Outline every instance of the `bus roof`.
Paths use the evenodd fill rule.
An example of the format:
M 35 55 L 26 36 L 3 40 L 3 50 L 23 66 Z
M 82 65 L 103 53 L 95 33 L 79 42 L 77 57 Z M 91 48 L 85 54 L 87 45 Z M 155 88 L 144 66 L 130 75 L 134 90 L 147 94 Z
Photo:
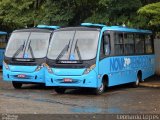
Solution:
M 15 30 L 12 32 L 52 32 L 57 29 L 61 27 L 57 26 L 53 26 L 43 25 L 38 25 L 37 27 L 29 28 L 27 28 Z
M 54 31 L 50 29 L 46 29 L 34 28 L 25 28 L 27 29 L 22 29 L 14 30 L 13 33 L 16 32 L 50 32 L 50 33 Z
M 76 30 L 85 31 L 90 30 L 94 31 L 101 30 L 98 28 L 93 27 L 95 28 L 92 27 L 91 29 L 91 27 L 87 27 L 83 26 L 85 27 L 81 26 L 77 26 L 75 27 L 65 27 L 55 30 L 56 31 L 72 31 Z
M 150 33 L 151 35 L 152 31 L 148 30 L 137 29 L 133 28 L 129 28 L 121 26 L 111 26 L 109 27 L 105 26 L 107 27 L 103 29 L 105 29 L 113 31 L 127 32 L 131 32 L 142 33 Z
M 6 32 L 0 31 L 0 35 L 6 35 L 8 33 Z
M 150 33 L 151 35 L 152 31 L 148 30 L 144 30 L 140 29 L 131 28 L 120 26 L 107 26 L 103 24 L 99 24 L 87 23 L 82 23 L 81 26 L 92 27 L 98 27 L 99 28 L 100 26 L 101 29 L 113 31 L 127 32 L 131 32 L 144 33 Z

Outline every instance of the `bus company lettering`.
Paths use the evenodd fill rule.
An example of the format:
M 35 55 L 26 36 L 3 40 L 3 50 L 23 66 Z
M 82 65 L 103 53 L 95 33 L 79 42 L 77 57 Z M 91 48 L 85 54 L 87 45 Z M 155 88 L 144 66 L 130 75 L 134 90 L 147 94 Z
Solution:
M 135 69 L 141 67 L 146 67 L 152 64 L 153 64 L 152 59 L 150 57 L 146 56 L 141 56 L 139 57 L 119 57 L 111 58 L 110 61 L 110 71 L 116 71 L 130 69 Z

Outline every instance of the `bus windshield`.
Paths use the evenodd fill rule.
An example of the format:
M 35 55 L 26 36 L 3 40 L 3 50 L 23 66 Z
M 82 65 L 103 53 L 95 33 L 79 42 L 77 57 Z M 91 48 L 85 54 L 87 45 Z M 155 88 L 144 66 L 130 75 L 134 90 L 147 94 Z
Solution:
M 51 40 L 47 57 L 50 59 L 57 60 L 87 60 L 94 59 L 96 56 L 98 41 L 99 35 L 99 31 L 59 31 L 55 32 Z
M 14 34 L 13 32 L 10 38 L 6 49 L 5 56 L 7 57 L 24 58 L 22 57 L 27 58 L 42 58 L 46 56 L 49 43 L 50 35 L 52 33 L 36 32 L 15 32 Z

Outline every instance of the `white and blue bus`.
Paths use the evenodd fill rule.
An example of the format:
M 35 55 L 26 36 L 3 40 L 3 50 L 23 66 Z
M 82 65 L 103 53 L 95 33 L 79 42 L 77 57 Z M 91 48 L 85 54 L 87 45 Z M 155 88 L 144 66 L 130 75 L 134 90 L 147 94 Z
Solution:
M 38 83 L 45 83 L 44 70 L 44 64 L 46 60 L 46 56 L 50 40 L 51 37 L 54 31 L 54 30 L 59 28 L 59 26 L 52 26 L 40 25 L 36 27 L 38 28 L 22 29 L 13 31 L 9 39 L 9 41 L 6 48 L 3 65 L 3 80 L 8 81 L 12 81 L 13 87 L 18 89 L 22 87 L 23 84 Z
M 7 32 L 0 31 L 0 66 L 2 67 L 3 60 L 4 56 L 4 53 L 8 40 L 7 38 L 8 36 Z
M 141 81 L 150 76 L 154 74 L 155 70 L 154 62 L 155 58 L 153 46 L 153 41 L 151 36 L 152 32 L 148 30 L 143 30 L 124 27 L 118 26 L 111 26 L 109 27 L 105 25 L 88 23 L 82 23 L 80 27 L 67 27 L 56 30 L 55 31 L 52 37 L 47 55 L 45 75 L 45 81 L 47 86 L 55 86 L 55 92 L 63 94 L 67 88 L 93 88 L 94 93 L 99 94 L 103 93 L 106 87 L 108 87 L 128 83 L 133 83 L 134 86 L 138 86 Z

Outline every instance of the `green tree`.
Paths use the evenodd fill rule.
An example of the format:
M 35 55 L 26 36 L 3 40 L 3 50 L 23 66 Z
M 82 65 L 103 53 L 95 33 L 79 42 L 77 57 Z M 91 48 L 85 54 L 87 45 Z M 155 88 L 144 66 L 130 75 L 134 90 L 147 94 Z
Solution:
M 143 7 L 138 10 L 139 15 L 147 19 L 146 22 L 147 24 L 146 25 L 150 26 L 154 26 L 158 28 L 160 25 L 160 2 L 155 3 L 149 4 Z
M 144 10 L 140 9 L 138 13 L 141 15 L 137 15 L 137 10 L 141 7 L 148 4 L 153 3 L 159 1 L 157 0 L 93 0 L 39 0 L 0 0 L 0 26 L 9 29 L 14 29 L 21 28 L 27 26 L 28 26 L 32 27 L 37 25 L 38 24 L 59 25 L 63 26 L 70 25 L 78 25 L 83 22 L 102 23 L 109 25 L 120 25 L 124 24 L 130 27 L 143 27 L 149 24 L 152 25 L 159 24 L 159 17 L 158 13 L 152 13 L 144 12 Z M 157 5 L 156 4 L 157 7 L 154 6 L 149 9 L 158 9 L 159 9 Z M 155 11 L 157 11 L 160 13 L 158 10 Z
M 94 11 L 92 16 L 86 19 L 86 21 L 90 21 L 97 22 L 106 23 L 110 25 L 119 25 L 126 24 L 128 26 L 134 26 L 136 22 L 135 23 L 137 14 L 136 12 L 142 5 L 140 0 L 99 0 L 98 5 L 99 5 L 97 9 Z
M 41 10 L 39 12 L 39 23 L 42 24 L 61 25 L 61 26 L 68 25 L 70 20 L 73 18 L 74 10 L 73 8 L 74 4 L 73 6 L 73 1 L 71 0 L 69 1 L 65 0 L 55 1 L 57 0 L 52 1 L 54 0 L 46 0 L 44 4 L 41 6 Z
M 0 21 L 1 21 L 3 26 L 8 26 L 13 29 L 16 28 L 28 26 L 34 26 L 36 23 L 39 13 L 38 14 L 41 4 L 44 2 L 41 0 L 1 0 L 0 5 Z

